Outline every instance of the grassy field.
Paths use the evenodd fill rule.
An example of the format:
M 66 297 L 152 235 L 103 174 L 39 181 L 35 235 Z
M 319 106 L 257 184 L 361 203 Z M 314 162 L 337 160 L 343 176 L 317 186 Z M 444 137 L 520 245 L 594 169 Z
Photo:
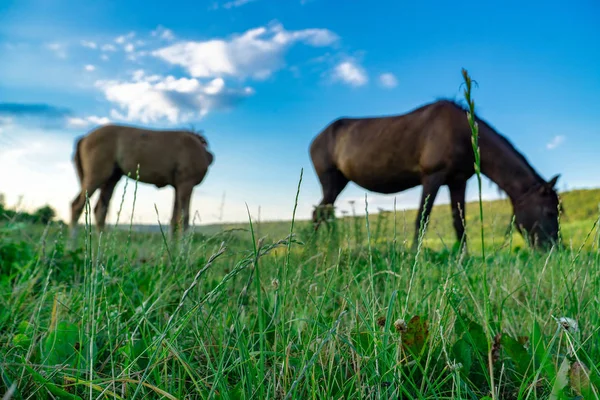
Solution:
M 469 255 L 456 253 L 448 205 L 435 207 L 428 232 L 416 254 L 409 251 L 415 211 L 340 218 L 332 227 L 313 234 L 307 221 L 247 224 L 241 226 L 207 227 L 175 244 L 159 234 L 113 230 L 99 237 L 93 229 L 82 232 L 77 250 L 66 250 L 65 230 L 59 223 L 45 227 L 7 222 L 0 227 L 0 317 L 1 393 L 10 393 L 6 398 L 132 399 L 153 398 L 282 398 L 313 399 L 366 398 L 445 399 L 518 398 L 522 399 L 597 398 L 600 387 L 600 259 L 597 224 L 600 189 L 562 193 L 566 213 L 562 221 L 564 249 L 546 254 L 531 252 L 517 233 L 503 237 L 511 217 L 507 201 L 484 202 L 486 258 L 481 258 L 477 204 L 468 204 Z

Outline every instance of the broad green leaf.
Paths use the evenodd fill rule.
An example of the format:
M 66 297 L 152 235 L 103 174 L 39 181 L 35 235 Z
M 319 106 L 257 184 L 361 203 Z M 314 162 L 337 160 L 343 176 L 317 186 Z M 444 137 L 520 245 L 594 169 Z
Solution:
M 542 331 L 538 323 L 535 321 L 531 337 L 531 347 L 535 362 L 535 369 L 541 368 L 547 379 L 552 382 L 555 378 L 556 374 L 549 355 L 549 351 L 546 347 Z
M 568 376 L 569 368 L 569 361 L 565 358 L 562 362 L 553 385 L 552 391 L 549 397 L 549 400 L 566 400 L 567 398 L 564 393 L 564 389 L 568 386 L 569 382 Z
M 66 321 L 62 321 L 57 324 L 56 329 L 50 332 L 44 340 L 42 350 L 42 357 L 46 365 L 54 366 L 60 364 L 67 364 L 73 367 L 85 367 L 84 361 L 89 358 L 89 350 L 87 340 L 80 342 L 79 328 L 75 325 Z M 93 350 L 94 357 L 97 350 L 95 344 Z
M 414 316 L 408 323 L 406 332 L 402 334 L 402 343 L 404 348 L 410 351 L 413 356 L 416 356 L 420 354 L 425 344 L 429 333 L 427 320 L 423 319 L 423 320 L 418 316 Z
M 462 363 L 462 368 L 460 372 L 466 377 L 468 376 L 473 362 L 473 358 L 472 347 L 463 339 L 459 339 L 454 345 L 452 350 L 455 357 L 456 361 Z
M 20 347 L 24 349 L 28 349 L 31 343 L 31 339 L 28 335 L 21 333 L 17 333 L 19 334 L 14 335 L 12 341 L 13 346 L 18 347 Z
M 505 351 L 508 356 L 512 361 L 518 374 L 522 376 L 526 375 L 531 359 L 531 358 L 524 346 L 516 340 L 504 333 L 501 338 L 501 343 Z

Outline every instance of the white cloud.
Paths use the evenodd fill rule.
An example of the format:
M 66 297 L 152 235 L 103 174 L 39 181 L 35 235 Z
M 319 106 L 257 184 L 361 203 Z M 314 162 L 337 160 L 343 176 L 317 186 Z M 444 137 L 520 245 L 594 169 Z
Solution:
M 225 81 L 221 78 L 215 78 L 204 84 L 194 78 L 176 78 L 172 76 L 147 75 L 142 71 L 135 71 L 132 81 L 97 81 L 95 85 L 104 92 L 106 99 L 115 104 L 126 113 L 113 109 L 111 113 L 112 118 L 147 123 L 165 119 L 172 123 L 183 121 L 196 116 L 201 117 L 210 111 L 216 109 L 227 109 L 244 98 L 253 94 L 253 90 L 247 87 L 243 89 L 229 89 L 225 87 Z
M 57 43 L 51 43 L 46 46 L 49 50 L 53 51 L 58 58 L 67 58 L 67 54 L 66 50 L 67 46 L 65 44 Z
M 256 0 L 231 0 L 233 1 L 229 1 L 223 4 L 223 8 L 227 9 L 236 8 L 252 2 Z
M 5 128 L 10 128 L 13 122 L 13 118 L 4 116 L 0 116 L 0 144 L 4 141 L 2 136 L 5 132 Z
M 103 51 L 108 52 L 113 52 L 117 50 L 117 49 L 114 45 L 110 44 L 106 44 L 101 47 L 102 52 Z
M 6 116 L 1 116 L 0 114 L 0 126 L 4 125 L 8 125 L 12 124 L 14 118 Z
M 172 30 L 166 28 L 159 24 L 155 30 L 151 32 L 151 36 L 156 37 L 169 41 L 174 40 L 175 36 Z
M 133 44 L 129 43 L 124 46 L 124 50 L 129 53 L 135 51 L 135 46 Z
M 104 61 L 108 61 L 109 60 L 109 56 L 107 54 L 103 54 L 99 57 Z
M 94 65 L 89 64 L 84 66 L 85 71 L 91 72 L 95 70 L 96 69 Z
M 560 145 L 565 141 L 566 137 L 562 135 L 557 135 L 546 145 L 547 149 L 552 150 L 556 148 Z
M 95 42 L 91 41 L 81 40 L 80 44 L 84 47 L 92 49 L 96 49 L 97 48 L 97 44 Z
M 294 31 L 286 31 L 281 24 L 272 24 L 267 27 L 261 27 L 249 30 L 228 40 L 222 39 L 215 39 L 201 42 L 189 41 L 181 42 L 155 51 L 151 54 L 172 64 L 179 65 L 187 69 L 192 77 L 200 78 L 217 77 L 228 75 L 243 78 L 249 76 L 258 79 L 264 79 L 271 75 L 274 71 L 283 67 L 283 55 L 288 48 L 295 43 L 300 42 L 317 47 L 332 45 L 339 38 L 332 32 L 325 29 L 309 29 Z
M 0 147 L 0 169 L 4 171 L 12 170 L 12 174 L 5 174 L 3 181 L 3 187 L 10 188 L 6 195 L 7 204 L 15 204 L 23 195 L 23 208 L 30 210 L 49 204 L 56 208 L 62 218 L 67 218 L 70 200 L 77 194 L 75 172 L 69 158 L 73 148 L 73 142 L 69 139 L 51 134 L 47 132 L 15 127 L 12 135 L 14 139 L 9 145 Z M 48 176 L 52 176 L 54 178 L 49 181 Z M 15 164 L 20 167 L 15 169 Z M 35 185 L 30 184 L 35 181 Z
M 360 86 L 365 85 L 368 81 L 368 77 L 364 69 L 359 65 L 352 61 L 343 61 L 337 65 L 334 69 L 334 79 L 339 80 L 350 85 L 355 86 Z
M 106 117 L 89 116 L 87 119 L 90 123 L 100 125 L 102 125 L 110 123 L 112 121 Z
M 92 116 L 84 117 L 85 118 L 78 117 L 68 118 L 67 123 L 69 127 L 80 128 L 87 127 L 91 125 L 104 125 L 110 123 L 111 121 L 109 118 L 105 117 Z
M 398 82 L 396 76 L 391 73 L 384 73 L 379 76 L 379 82 L 383 87 L 388 88 L 393 88 L 397 86 Z
M 115 40 L 115 42 L 119 44 L 123 44 L 128 40 L 133 39 L 131 38 L 135 37 L 135 32 L 134 32 L 127 33 L 129 34 L 118 36 Z

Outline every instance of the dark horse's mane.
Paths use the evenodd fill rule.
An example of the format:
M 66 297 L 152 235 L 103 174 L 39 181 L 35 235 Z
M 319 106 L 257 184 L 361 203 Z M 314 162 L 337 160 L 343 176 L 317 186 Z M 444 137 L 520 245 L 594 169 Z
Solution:
M 484 126 L 495 134 L 508 148 L 512 150 L 517 157 L 525 164 L 539 181 L 545 182 L 544 180 L 531 165 L 522 153 L 503 135 L 498 132 L 494 127 L 477 115 L 477 111 L 475 114 L 475 119 L 478 124 Z M 461 110 L 466 113 L 470 111 L 467 105 L 462 101 L 458 101 L 451 99 L 440 99 L 440 101 L 446 101 L 452 104 Z

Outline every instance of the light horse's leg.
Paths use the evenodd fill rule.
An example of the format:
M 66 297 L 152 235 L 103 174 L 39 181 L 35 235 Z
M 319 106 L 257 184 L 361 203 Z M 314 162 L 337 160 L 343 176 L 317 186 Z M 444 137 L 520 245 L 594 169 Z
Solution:
M 174 192 L 173 209 L 171 222 L 170 227 L 170 238 L 173 239 L 176 237 L 176 232 L 180 217 L 180 212 L 179 191 L 178 186 L 174 186 Z
M 425 225 L 428 222 L 435 199 L 439 190 L 445 179 L 445 172 L 437 172 L 423 177 L 422 183 L 423 189 L 418 214 L 416 219 L 414 239 L 412 245 L 412 249 L 414 252 L 417 248 L 421 234 L 424 233 Z M 421 221 L 423 221 L 423 225 L 421 225 Z
M 339 195 L 350 181 L 335 167 L 331 167 L 331 168 L 321 173 L 317 173 L 322 187 L 323 196 L 322 200 L 313 213 L 313 218 L 314 230 L 318 229 L 322 221 L 327 219 L 332 211 L 330 210 L 323 212 L 323 206 L 332 206 Z
M 115 187 L 119 181 L 122 176 L 121 171 L 115 170 L 113 174 L 105 183 L 101 185 L 100 190 L 100 195 L 94 210 L 97 228 L 99 232 L 104 231 L 106 218 L 109 207 L 110 201 L 114 191 Z
M 459 180 L 461 181 L 454 181 L 448 185 L 449 188 L 453 223 L 458 242 L 462 242 L 462 250 L 467 251 L 467 238 L 465 234 L 465 228 L 464 221 L 466 220 L 465 207 L 465 201 L 466 181 Z
M 175 195 L 173 213 L 171 223 L 171 239 L 175 239 L 178 235 L 178 232 L 186 233 L 189 227 L 189 217 L 190 201 L 195 183 L 184 182 L 175 186 Z M 177 229 L 181 227 L 183 229 Z
M 80 192 L 75 198 L 72 202 L 71 207 L 71 221 L 70 225 L 71 237 L 71 245 L 75 245 L 74 244 L 77 234 L 77 227 L 78 221 L 82 213 L 85 206 L 86 200 L 86 191 L 87 193 L 87 199 L 91 198 L 95 191 L 99 188 L 100 184 L 86 178 L 82 183 L 82 187 Z
M 189 230 L 190 208 L 191 197 L 194 187 L 194 183 L 186 183 L 181 185 L 180 186 L 178 192 L 179 201 L 183 226 L 182 232 L 185 233 Z

